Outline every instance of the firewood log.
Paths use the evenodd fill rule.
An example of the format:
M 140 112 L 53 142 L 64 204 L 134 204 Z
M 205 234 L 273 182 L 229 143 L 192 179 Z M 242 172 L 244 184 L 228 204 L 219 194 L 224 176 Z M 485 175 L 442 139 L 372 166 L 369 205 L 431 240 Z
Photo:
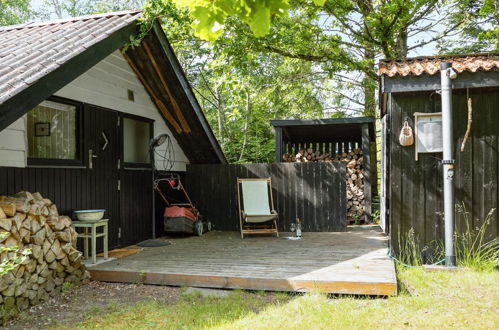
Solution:
M 15 215 L 16 213 L 16 205 L 13 203 L 7 202 L 9 203 L 0 202 L 0 207 L 7 217 L 11 217 Z

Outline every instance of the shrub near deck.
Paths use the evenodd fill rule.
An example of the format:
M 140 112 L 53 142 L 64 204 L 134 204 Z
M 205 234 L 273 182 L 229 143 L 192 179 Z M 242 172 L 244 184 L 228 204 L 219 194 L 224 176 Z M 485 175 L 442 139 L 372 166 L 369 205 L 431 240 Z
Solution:
M 196 296 L 188 296 L 173 304 L 166 304 L 156 301 L 146 301 L 106 314 L 92 317 L 76 326 L 82 328 L 166 328 L 170 329 L 187 328 L 191 329 L 204 328 L 241 329 L 274 329 L 289 328 L 294 329 L 357 328 L 476 328 L 491 329 L 499 327 L 499 272 L 484 272 L 462 271 L 453 273 L 441 272 L 425 272 L 418 269 L 400 270 L 399 275 L 402 291 L 399 296 L 384 299 L 343 297 L 329 298 L 321 294 L 292 295 L 278 294 L 263 294 L 235 291 L 226 298 L 203 298 Z

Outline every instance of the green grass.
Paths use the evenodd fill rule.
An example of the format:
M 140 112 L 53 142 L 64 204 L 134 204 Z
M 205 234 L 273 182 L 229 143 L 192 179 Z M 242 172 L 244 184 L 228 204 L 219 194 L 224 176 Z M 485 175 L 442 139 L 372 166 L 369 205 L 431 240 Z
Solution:
M 171 304 L 155 301 L 148 301 L 129 306 L 122 306 L 103 312 L 99 315 L 91 314 L 87 320 L 76 325 L 79 328 L 141 329 L 147 328 L 182 329 L 284 329 L 379 328 L 465 328 L 499 329 L 499 272 L 479 272 L 468 270 L 453 272 L 425 272 L 420 269 L 401 269 L 398 274 L 402 290 L 399 296 L 387 298 L 331 297 L 317 293 L 301 295 L 251 293 L 240 291 L 234 291 L 226 298 L 203 298 L 197 295 L 185 296 L 175 303 Z

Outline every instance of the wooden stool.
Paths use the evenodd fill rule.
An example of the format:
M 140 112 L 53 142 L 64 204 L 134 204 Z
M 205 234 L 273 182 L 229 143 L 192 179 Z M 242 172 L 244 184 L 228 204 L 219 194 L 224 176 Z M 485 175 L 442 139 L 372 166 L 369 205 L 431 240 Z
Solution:
M 109 219 L 102 219 L 98 221 L 73 221 L 71 225 L 75 228 L 84 228 L 84 233 L 78 233 L 78 238 L 84 238 L 84 254 L 85 258 L 88 258 L 88 240 L 91 239 L 92 257 L 92 263 L 96 264 L 96 239 L 99 237 L 103 237 L 104 259 L 108 259 L 108 223 Z M 97 227 L 103 227 L 103 232 L 97 233 Z

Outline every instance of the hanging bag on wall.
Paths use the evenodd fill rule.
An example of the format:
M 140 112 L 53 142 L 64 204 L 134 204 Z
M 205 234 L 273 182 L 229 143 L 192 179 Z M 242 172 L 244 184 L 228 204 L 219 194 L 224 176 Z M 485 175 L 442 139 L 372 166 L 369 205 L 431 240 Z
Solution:
M 409 146 L 413 144 L 414 142 L 414 138 L 413 134 L 412 129 L 409 125 L 407 119 L 404 123 L 400 133 L 399 140 L 400 144 L 403 146 Z

